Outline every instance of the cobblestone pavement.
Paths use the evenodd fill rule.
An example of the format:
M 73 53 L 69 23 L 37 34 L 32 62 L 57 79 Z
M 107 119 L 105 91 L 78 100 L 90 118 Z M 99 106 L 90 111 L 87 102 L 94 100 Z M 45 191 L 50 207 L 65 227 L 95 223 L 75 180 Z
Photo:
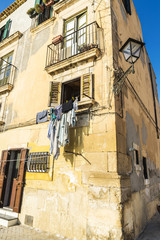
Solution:
M 144 230 L 139 236 L 136 240 L 160 240 L 160 214 L 158 213 L 157 213 L 146 226 Z
M 67 240 L 67 239 L 63 237 L 50 235 L 49 233 L 46 233 L 32 228 L 27 226 L 19 225 L 15 225 L 17 226 L 7 227 L 0 226 L 0 239 L 7 240 Z

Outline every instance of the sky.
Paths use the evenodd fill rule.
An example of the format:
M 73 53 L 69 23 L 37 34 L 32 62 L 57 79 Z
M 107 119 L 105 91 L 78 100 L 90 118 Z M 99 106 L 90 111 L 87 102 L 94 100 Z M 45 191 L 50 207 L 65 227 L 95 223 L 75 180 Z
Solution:
M 143 35 L 143 41 L 144 41 L 146 45 L 145 44 L 148 53 L 157 78 L 157 84 L 159 96 L 159 100 L 160 98 L 160 60 L 159 62 L 160 56 L 160 0 L 153 0 L 153 5 L 150 0 L 133 0 L 136 10 L 140 19 Z M 11 4 L 15 1 L 13 0 L 0 0 L 0 12 L 1 12 Z

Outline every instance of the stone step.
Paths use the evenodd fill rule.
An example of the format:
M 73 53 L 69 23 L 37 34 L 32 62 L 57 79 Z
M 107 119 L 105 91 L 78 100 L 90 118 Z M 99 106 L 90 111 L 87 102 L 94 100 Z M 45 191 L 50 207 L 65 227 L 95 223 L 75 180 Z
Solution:
M 0 212 L 0 225 L 2 226 L 9 227 L 17 224 L 18 222 L 18 218 L 16 217 L 10 216 L 5 214 L 1 214 Z
M 18 218 L 18 213 L 12 212 L 14 211 L 7 209 L 9 208 L 0 208 L 0 214 L 10 216 L 16 218 Z

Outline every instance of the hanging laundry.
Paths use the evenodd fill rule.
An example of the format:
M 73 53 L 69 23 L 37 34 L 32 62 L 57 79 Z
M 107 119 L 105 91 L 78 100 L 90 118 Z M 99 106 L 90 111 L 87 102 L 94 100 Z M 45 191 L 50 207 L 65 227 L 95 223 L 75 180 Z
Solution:
M 56 107 L 55 112 L 55 116 L 57 120 L 60 120 L 61 119 L 62 111 L 62 105 L 60 105 Z
M 48 137 L 50 140 L 50 153 L 54 155 L 54 159 L 58 159 L 60 152 L 60 148 L 61 146 L 65 147 L 69 142 L 69 128 L 70 126 L 74 127 L 76 124 L 75 108 L 77 111 L 78 107 L 78 100 L 76 100 L 73 102 L 72 100 L 67 103 L 59 106 L 54 109 L 50 109 L 50 122 L 48 128 Z M 63 113 L 61 112 L 66 111 L 68 112 Z
M 41 123 L 43 123 L 47 121 L 48 120 L 47 116 L 48 114 L 48 110 L 44 110 L 44 111 L 37 113 L 36 118 L 36 124 Z
M 71 110 L 73 109 L 73 100 L 72 99 L 70 100 L 66 103 L 62 104 L 62 113 L 66 113 Z
M 54 142 L 55 130 L 55 121 L 51 119 L 50 120 L 48 128 L 48 137 L 50 140 L 50 150 L 49 150 L 52 155 L 53 153 L 53 146 Z
M 49 111 L 50 118 L 54 121 L 56 117 L 55 114 L 55 109 L 54 108 L 50 108 L 50 113 Z
M 56 119 L 55 124 L 55 130 L 54 139 L 53 144 L 54 142 L 53 148 L 53 152 L 55 160 L 56 159 L 58 159 L 59 153 L 58 141 L 60 130 L 60 121 L 57 121 Z
M 75 101 L 73 103 L 73 107 L 76 112 L 78 109 L 78 97 L 76 97 Z

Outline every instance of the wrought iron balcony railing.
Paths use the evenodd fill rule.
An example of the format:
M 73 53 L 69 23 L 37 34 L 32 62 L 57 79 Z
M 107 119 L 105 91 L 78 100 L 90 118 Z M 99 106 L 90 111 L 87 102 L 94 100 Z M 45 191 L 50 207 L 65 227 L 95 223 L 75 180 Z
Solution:
M 1 87 L 7 84 L 13 85 L 13 81 L 16 68 L 15 66 L 7 62 L 2 58 L 0 58 L 0 62 L 1 61 L 5 63 L 1 65 L 0 68 L 0 87 Z
M 100 29 L 97 23 L 93 22 L 94 23 L 89 24 L 70 34 L 66 36 L 64 36 L 62 42 L 61 42 L 56 45 L 52 44 L 48 45 L 47 49 L 46 66 L 47 67 L 48 67 L 57 63 L 73 56 L 84 52 L 94 48 L 100 48 L 100 38 L 99 29 Z

